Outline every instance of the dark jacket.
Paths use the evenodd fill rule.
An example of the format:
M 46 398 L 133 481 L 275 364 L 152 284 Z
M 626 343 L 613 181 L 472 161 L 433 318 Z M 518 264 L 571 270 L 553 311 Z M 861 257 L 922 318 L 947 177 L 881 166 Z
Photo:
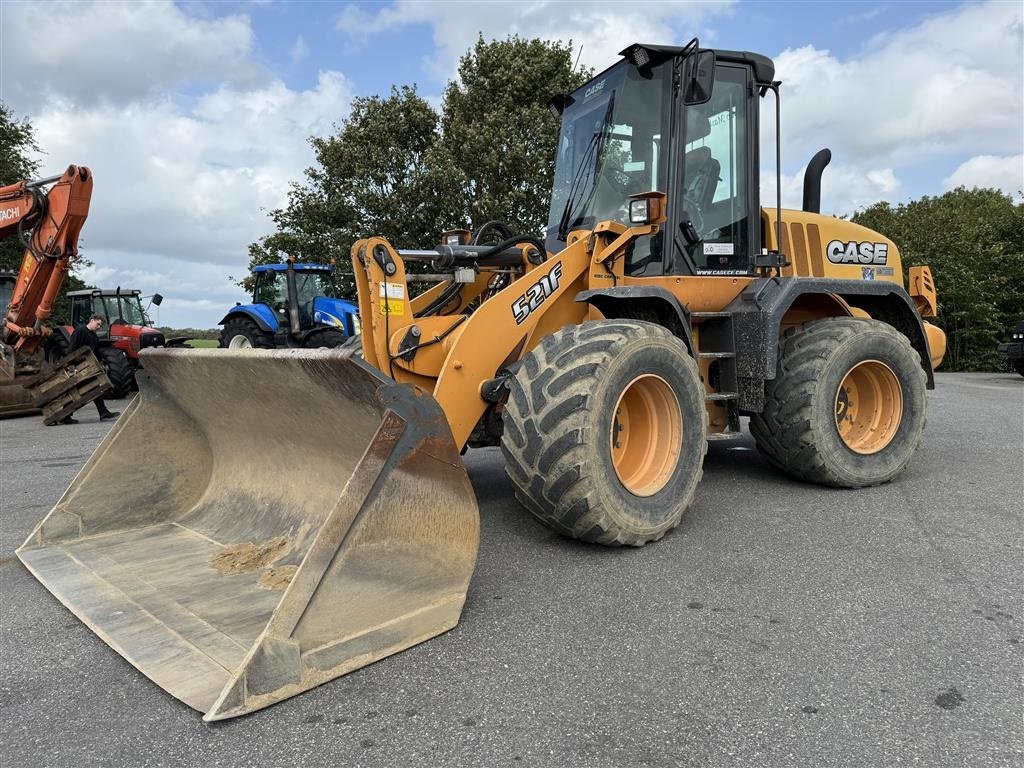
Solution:
M 73 352 L 82 347 L 89 347 L 93 353 L 98 355 L 99 343 L 98 335 L 83 325 L 75 330 L 71 335 L 69 344 L 68 353 Z

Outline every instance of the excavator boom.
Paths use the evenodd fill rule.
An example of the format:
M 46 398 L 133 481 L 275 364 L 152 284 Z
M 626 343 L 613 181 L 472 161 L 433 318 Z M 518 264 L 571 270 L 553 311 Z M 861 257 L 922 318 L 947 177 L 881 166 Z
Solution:
M 43 322 L 49 318 L 65 277 L 78 252 L 78 238 L 88 214 L 93 184 L 92 174 L 88 168 L 70 165 L 63 175 L 32 182 L 20 182 L 0 189 L 0 238 L 18 234 L 25 240 L 26 250 L 9 305 L 6 309 L 1 343 L 14 348 L 15 353 L 29 355 L 35 352 L 45 333 Z M 24 233 L 30 229 L 32 234 L 25 239 Z

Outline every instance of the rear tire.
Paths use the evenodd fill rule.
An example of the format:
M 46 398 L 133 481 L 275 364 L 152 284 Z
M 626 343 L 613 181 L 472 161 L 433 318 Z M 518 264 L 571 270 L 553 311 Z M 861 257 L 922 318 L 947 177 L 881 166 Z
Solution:
M 634 320 L 602 320 L 565 328 L 545 338 L 526 357 L 509 386 L 510 394 L 503 413 L 504 431 L 502 446 L 508 475 L 515 486 L 517 499 L 539 520 L 565 536 L 602 544 L 638 546 L 658 539 L 678 524 L 693 498 L 706 452 L 707 415 L 697 365 L 680 340 L 661 326 Z
M 308 348 L 339 348 L 343 346 L 347 340 L 346 336 L 343 332 L 332 329 L 322 331 L 318 332 L 310 338 L 304 346 Z
M 237 316 L 228 319 L 219 335 L 219 347 L 224 348 L 235 349 L 264 348 L 269 349 L 275 347 L 272 335 L 261 330 L 255 321 L 245 316 Z
M 104 396 L 114 399 L 121 399 L 130 394 L 135 384 L 134 371 L 123 351 L 114 347 L 100 347 L 98 356 L 106 369 L 107 376 L 111 384 L 111 390 Z
M 777 376 L 766 384 L 765 410 L 751 418 L 750 429 L 761 453 L 775 466 L 800 480 L 850 489 L 887 483 L 906 468 L 920 441 L 926 418 L 926 376 L 919 356 L 905 336 L 884 322 L 869 319 L 827 318 L 788 331 L 781 340 Z

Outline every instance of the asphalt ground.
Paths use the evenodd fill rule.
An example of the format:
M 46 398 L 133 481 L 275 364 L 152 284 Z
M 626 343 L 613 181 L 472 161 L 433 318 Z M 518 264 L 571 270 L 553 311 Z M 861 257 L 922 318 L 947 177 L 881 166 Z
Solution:
M 1024 760 L 1022 701 L 1024 379 L 1010 374 L 939 374 L 922 447 L 906 472 L 889 486 L 857 491 L 825 489 L 788 480 L 759 457 L 750 438 L 710 448 L 697 500 L 679 528 L 660 542 L 639 550 L 606 549 L 562 539 L 535 523 L 515 502 L 497 449 L 469 452 L 466 462 L 480 501 L 483 541 L 460 626 L 440 637 L 248 717 L 209 725 L 140 674 L 79 622 L 23 568 L 13 551 L 54 503 L 109 427 L 87 408 L 78 426 L 45 428 L 38 417 L 0 422 L 0 763 L 5 766 L 609 766 L 1020 766 Z

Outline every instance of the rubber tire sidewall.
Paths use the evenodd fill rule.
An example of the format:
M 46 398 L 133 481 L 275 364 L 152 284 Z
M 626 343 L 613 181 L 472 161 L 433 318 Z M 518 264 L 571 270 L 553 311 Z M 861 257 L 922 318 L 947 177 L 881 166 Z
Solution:
M 677 525 L 695 495 L 706 451 L 707 414 L 697 366 L 681 341 L 661 326 L 634 320 L 602 320 L 564 328 L 546 337 L 524 359 L 510 386 L 510 395 L 503 412 L 504 433 L 501 443 L 508 475 L 516 489 L 516 496 L 536 519 L 564 536 L 606 545 L 640 546 L 658 539 Z M 623 486 L 614 469 L 610 441 L 613 412 L 625 387 L 643 374 L 656 374 L 666 381 L 677 399 L 683 423 L 679 461 L 664 487 L 647 498 L 634 495 Z
M 654 536 L 676 525 L 689 504 L 701 475 L 707 435 L 702 426 L 705 412 L 702 388 L 683 385 L 692 374 L 678 354 L 687 354 L 681 344 L 673 339 L 651 338 L 640 344 L 632 340 L 607 365 L 599 379 L 585 415 L 585 430 L 594 436 L 584 446 L 587 465 L 596 469 L 593 479 L 593 503 L 604 508 L 620 528 L 641 537 Z M 626 489 L 617 476 L 612 459 L 610 439 L 615 407 L 627 386 L 640 375 L 656 375 L 665 381 L 675 395 L 682 418 L 682 445 L 678 463 L 663 488 L 650 496 L 637 496 Z M 622 510 L 630 510 L 635 514 L 622 514 Z
M 134 371 L 127 357 L 122 350 L 107 345 L 99 348 L 99 357 L 105 369 L 112 388 L 103 396 L 112 399 L 121 399 L 129 395 L 136 386 Z
M 230 341 L 235 337 L 241 335 L 249 339 L 251 348 L 273 348 L 273 343 L 267 340 L 267 336 L 251 318 L 243 316 L 236 316 L 229 319 L 225 324 L 219 336 L 219 348 L 229 348 Z
M 810 422 L 813 442 L 834 484 L 844 487 L 862 487 L 888 482 L 904 470 L 914 455 L 923 431 L 927 406 L 925 379 L 920 363 L 910 346 L 901 344 L 898 337 L 866 327 L 862 332 L 845 339 L 826 360 L 819 370 L 818 385 L 811 407 Z M 835 419 L 835 404 L 839 386 L 847 374 L 856 364 L 868 360 L 876 360 L 888 366 L 896 376 L 903 397 L 903 410 L 899 428 L 887 446 L 874 454 L 864 455 L 852 451 L 841 438 Z
M 322 348 L 335 349 L 342 348 L 349 339 L 342 331 L 331 328 L 326 330 L 317 332 L 307 339 L 303 346 L 310 348 Z

